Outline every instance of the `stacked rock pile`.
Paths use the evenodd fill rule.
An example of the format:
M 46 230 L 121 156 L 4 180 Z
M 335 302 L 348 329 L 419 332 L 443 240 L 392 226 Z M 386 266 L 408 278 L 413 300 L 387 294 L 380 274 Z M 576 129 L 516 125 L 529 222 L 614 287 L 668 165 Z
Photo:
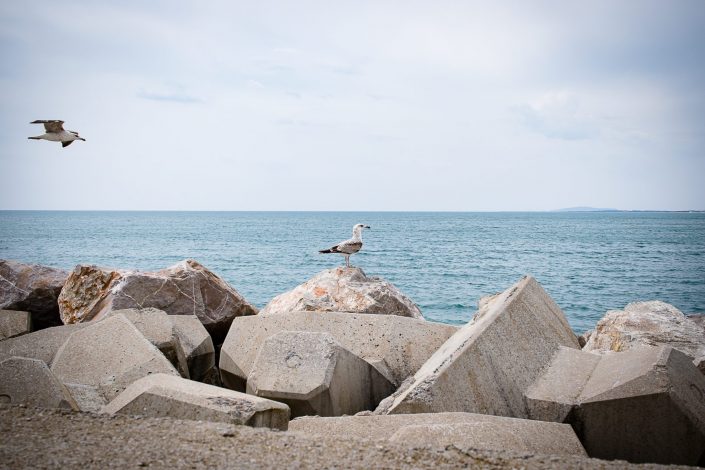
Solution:
M 462 328 L 423 320 L 419 307 L 387 281 L 367 276 L 360 268 L 338 268 L 325 271 L 291 291 L 277 296 L 259 313 L 237 291 L 196 261 L 188 260 L 153 273 L 79 265 L 70 274 L 38 266 L 0 260 L 4 282 L 0 298 L 0 362 L 0 402 L 93 413 L 134 415 L 220 422 L 319 435 L 349 437 L 436 447 L 452 446 L 535 454 L 568 455 L 669 464 L 705 464 L 705 331 L 699 318 L 690 318 L 664 302 L 640 302 L 609 313 L 579 342 L 559 307 L 535 279 L 527 276 L 500 294 L 480 299 L 478 313 Z

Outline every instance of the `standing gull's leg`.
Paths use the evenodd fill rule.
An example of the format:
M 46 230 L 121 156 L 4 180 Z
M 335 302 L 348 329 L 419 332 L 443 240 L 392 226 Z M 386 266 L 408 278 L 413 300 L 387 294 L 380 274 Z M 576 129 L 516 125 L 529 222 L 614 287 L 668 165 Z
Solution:
M 349 261 L 350 255 L 345 255 L 346 267 L 350 268 L 350 264 Z

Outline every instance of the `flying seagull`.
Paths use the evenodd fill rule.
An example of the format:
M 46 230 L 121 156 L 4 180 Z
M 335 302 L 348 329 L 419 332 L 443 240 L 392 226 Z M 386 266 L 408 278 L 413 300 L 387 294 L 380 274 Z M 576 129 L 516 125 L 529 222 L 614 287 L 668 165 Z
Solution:
M 362 229 L 370 229 L 370 226 L 362 224 L 356 224 L 353 228 L 353 234 L 352 238 L 344 241 L 328 249 L 320 250 L 319 253 L 325 253 L 323 254 L 332 253 L 341 254 L 345 256 L 346 267 L 350 267 L 349 259 L 351 255 L 357 253 L 362 247 Z
M 85 141 L 85 139 L 79 136 L 78 132 L 64 130 L 63 125 L 64 121 L 58 120 L 35 120 L 29 124 L 43 124 L 46 131 L 46 133 L 40 136 L 32 137 L 28 137 L 28 139 L 39 140 L 57 141 L 62 143 L 62 147 L 66 147 L 71 144 L 75 140 L 80 140 Z

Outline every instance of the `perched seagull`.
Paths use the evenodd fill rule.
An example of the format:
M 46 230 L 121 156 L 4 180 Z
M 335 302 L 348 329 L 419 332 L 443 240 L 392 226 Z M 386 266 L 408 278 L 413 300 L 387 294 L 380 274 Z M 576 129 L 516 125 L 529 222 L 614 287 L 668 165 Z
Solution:
M 370 229 L 370 226 L 360 224 L 356 224 L 353 228 L 353 234 L 352 238 L 344 241 L 328 249 L 320 250 L 319 253 L 325 253 L 323 254 L 332 253 L 341 254 L 345 256 L 346 267 L 350 267 L 349 259 L 351 255 L 357 253 L 362 247 L 362 229 Z
M 58 120 L 35 120 L 29 124 L 43 124 L 47 133 L 40 136 L 32 137 L 28 137 L 28 139 L 39 140 L 58 141 L 62 143 L 62 147 L 65 147 L 69 145 L 75 140 L 80 140 L 85 141 L 85 139 L 79 136 L 78 132 L 64 130 L 63 125 L 64 121 Z

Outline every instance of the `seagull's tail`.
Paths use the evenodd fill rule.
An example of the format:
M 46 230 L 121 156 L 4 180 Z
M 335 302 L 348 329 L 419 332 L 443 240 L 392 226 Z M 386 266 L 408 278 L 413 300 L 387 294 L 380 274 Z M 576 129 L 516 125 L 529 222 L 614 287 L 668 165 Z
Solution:
M 41 140 L 41 137 L 28 137 L 28 139 L 37 140 Z

